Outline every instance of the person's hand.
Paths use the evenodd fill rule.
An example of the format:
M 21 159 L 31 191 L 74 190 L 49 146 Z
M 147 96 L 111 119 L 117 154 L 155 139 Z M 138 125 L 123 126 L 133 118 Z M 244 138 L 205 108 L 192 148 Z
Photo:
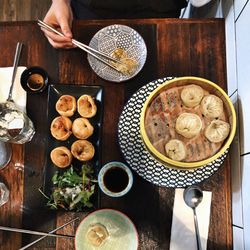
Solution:
M 70 0 L 53 0 L 52 4 L 43 21 L 47 24 L 57 29 L 62 32 L 65 36 L 65 37 L 60 36 L 43 28 L 42 29 L 45 35 L 52 46 L 56 48 L 71 48 L 76 47 L 71 43 L 72 37 L 71 27 L 73 19 L 73 16 L 70 4 Z

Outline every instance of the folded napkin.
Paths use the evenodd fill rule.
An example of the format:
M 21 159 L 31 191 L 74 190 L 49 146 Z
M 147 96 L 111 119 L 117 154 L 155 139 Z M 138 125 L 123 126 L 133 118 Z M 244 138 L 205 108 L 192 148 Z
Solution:
M 192 0 L 190 1 L 193 6 L 199 8 L 197 7 L 201 7 L 209 3 L 211 0 Z
M 17 69 L 16 76 L 14 84 L 12 93 L 12 97 L 17 107 L 21 109 L 22 111 L 26 112 L 26 103 L 27 95 L 26 93 L 23 89 L 20 83 L 20 79 L 22 72 L 27 68 L 25 67 L 18 67 Z M 13 71 L 13 67 L 3 67 L 5 68 L 0 68 L 0 102 L 4 102 L 7 100 L 11 84 L 12 75 Z
M 188 207 L 185 203 L 183 196 L 184 189 L 179 188 L 175 190 L 175 196 L 173 213 L 171 235 L 170 250 L 178 250 L 189 249 L 196 250 L 197 248 L 193 212 L 192 208 Z M 210 217 L 210 209 L 211 203 L 212 193 L 207 191 L 203 191 L 203 199 L 196 209 L 198 223 L 201 241 L 202 250 L 206 250 L 207 246 L 207 241 L 209 225 Z

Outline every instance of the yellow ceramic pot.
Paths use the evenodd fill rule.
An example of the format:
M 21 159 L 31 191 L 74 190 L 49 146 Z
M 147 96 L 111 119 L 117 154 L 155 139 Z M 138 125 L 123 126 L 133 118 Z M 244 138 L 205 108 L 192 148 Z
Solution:
M 236 129 L 236 116 L 234 107 L 231 101 L 228 96 L 224 91 L 224 90 L 214 83 L 208 80 L 202 78 L 194 77 L 181 77 L 168 81 L 167 81 L 155 89 L 149 96 L 143 106 L 140 119 L 140 130 L 142 139 L 147 149 L 155 159 L 156 159 L 167 167 L 175 168 L 180 169 L 192 169 L 200 167 L 205 165 L 213 161 L 222 155 L 230 146 L 234 137 Z M 225 140 L 222 146 L 219 151 L 212 156 L 206 159 L 200 161 L 190 162 L 182 162 L 173 160 L 169 158 L 165 155 L 161 153 L 153 146 L 148 137 L 145 128 L 145 119 L 146 111 L 149 106 L 156 96 L 162 91 L 175 87 L 185 86 L 185 85 L 193 84 L 201 86 L 202 88 L 219 97 L 222 99 L 224 106 L 228 115 L 230 126 L 230 134 Z

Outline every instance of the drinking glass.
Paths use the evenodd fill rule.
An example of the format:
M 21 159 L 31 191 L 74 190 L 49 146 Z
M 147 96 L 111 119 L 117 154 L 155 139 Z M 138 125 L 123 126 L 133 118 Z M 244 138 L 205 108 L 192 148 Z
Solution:
M 1 182 L 0 183 L 0 206 L 4 205 L 9 199 L 9 191 L 5 184 Z
M 35 130 L 32 122 L 26 114 L 17 108 L 13 102 L 8 102 L 4 103 L 0 103 L 0 140 L 4 142 L 7 142 L 19 144 L 23 144 L 31 140 L 34 134 L 35 134 Z

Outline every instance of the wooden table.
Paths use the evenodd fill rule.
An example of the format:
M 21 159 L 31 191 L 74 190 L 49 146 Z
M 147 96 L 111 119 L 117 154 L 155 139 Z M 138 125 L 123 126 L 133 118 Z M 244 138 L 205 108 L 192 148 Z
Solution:
M 225 33 L 223 19 L 203 19 L 199 20 L 167 19 L 150 19 L 152 20 L 78 21 L 73 24 L 73 31 L 75 38 L 85 43 L 89 42 L 91 38 L 98 30 L 107 25 L 117 23 L 126 24 L 136 29 L 145 40 L 148 51 L 147 61 L 141 72 L 133 79 L 125 83 L 117 84 L 102 80 L 92 71 L 87 61 L 86 54 L 78 49 L 70 50 L 57 50 L 51 47 L 35 22 L 0 23 L 0 37 L 1 67 L 12 65 L 16 44 L 19 40 L 25 44 L 21 60 L 21 65 L 30 66 L 41 66 L 47 71 L 50 77 L 50 83 L 102 85 L 105 91 L 104 98 L 104 115 L 102 139 L 102 164 L 114 160 L 124 161 L 118 145 L 117 134 L 118 119 L 126 102 L 135 91 L 152 80 L 167 76 L 185 76 L 189 75 L 203 77 L 215 82 L 226 90 Z M 47 92 L 40 94 L 28 94 L 27 111 L 36 126 L 36 134 L 32 141 L 24 146 L 12 145 L 14 154 L 8 166 L 0 172 L 0 176 L 8 186 L 10 190 L 10 201 L 0 208 L 0 225 L 25 228 L 36 230 L 49 231 L 76 216 L 84 217 L 85 213 L 63 212 L 49 212 L 44 207 L 44 200 L 38 191 L 42 184 L 45 158 L 46 132 Z M 100 208 L 115 208 L 127 214 L 134 222 L 139 232 L 140 249 L 169 249 L 174 195 L 174 189 L 159 187 L 146 181 L 134 172 L 135 181 L 133 188 L 129 194 L 123 198 L 113 199 L 101 194 Z M 231 200 L 230 173 L 230 167 L 228 158 L 215 174 L 200 185 L 203 189 L 213 191 L 209 232 L 207 249 L 232 249 Z M 6 250 L 17 249 L 35 238 L 30 236 L 0 231 L 0 249 Z M 35 245 L 33 249 L 74 249 L 73 241 L 62 239 L 56 239 L 47 238 Z M 64 228 L 60 233 L 69 234 L 74 234 L 77 223 Z

